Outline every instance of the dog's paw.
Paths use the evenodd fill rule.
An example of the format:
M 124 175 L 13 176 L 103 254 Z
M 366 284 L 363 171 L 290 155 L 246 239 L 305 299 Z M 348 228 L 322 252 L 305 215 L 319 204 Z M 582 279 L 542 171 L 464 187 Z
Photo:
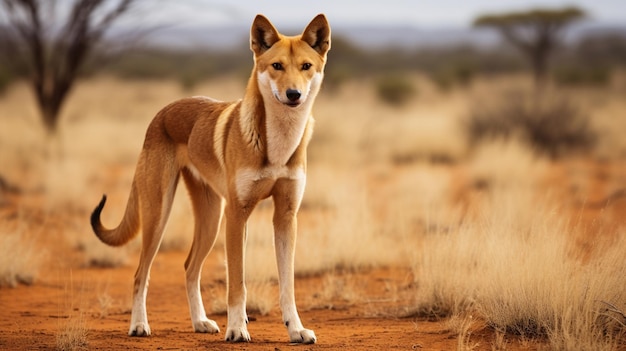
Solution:
M 207 318 L 200 320 L 193 323 L 194 331 L 197 333 L 210 333 L 212 334 L 219 333 L 220 330 L 216 322 Z
M 316 338 L 315 334 L 312 330 L 306 329 L 301 329 L 303 330 L 296 331 L 292 333 L 290 333 L 290 342 L 293 343 L 312 344 L 316 343 Z
M 130 336 L 139 337 L 145 337 L 150 336 L 151 332 L 149 325 L 146 323 L 140 323 L 142 322 L 138 323 L 131 324 L 128 335 Z
M 237 328 L 231 328 L 229 327 L 226 332 L 225 340 L 229 342 L 249 342 L 251 339 L 250 335 L 245 326 Z

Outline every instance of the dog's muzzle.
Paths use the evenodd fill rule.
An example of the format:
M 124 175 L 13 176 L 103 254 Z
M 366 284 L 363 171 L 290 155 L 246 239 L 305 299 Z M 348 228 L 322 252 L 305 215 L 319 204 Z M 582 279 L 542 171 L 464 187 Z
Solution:
M 300 99 L 302 95 L 300 91 L 301 90 L 293 89 L 288 89 L 286 92 L 286 96 L 288 100 L 289 101 L 285 103 L 288 105 L 294 107 L 299 105 L 300 103 Z

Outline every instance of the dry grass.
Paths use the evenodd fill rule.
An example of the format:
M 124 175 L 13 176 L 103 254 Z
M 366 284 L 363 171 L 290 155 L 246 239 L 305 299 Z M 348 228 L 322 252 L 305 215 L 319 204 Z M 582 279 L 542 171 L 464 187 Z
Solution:
M 0 287 L 14 287 L 20 284 L 30 285 L 34 282 L 38 274 L 40 267 L 43 263 L 46 256 L 46 251 L 38 247 L 34 234 L 27 232 L 32 229 L 24 223 L 9 223 L 0 221 Z
M 278 297 L 276 285 L 269 282 L 261 282 L 253 281 L 247 284 L 248 295 L 247 302 L 247 311 L 254 313 L 258 313 L 262 315 L 266 315 L 278 306 Z
M 420 160 L 451 161 L 458 161 L 466 154 L 466 142 L 458 121 L 467 105 L 466 96 L 458 94 L 446 96 L 445 101 L 433 97 L 422 77 L 411 77 L 414 84 L 420 86 L 420 98 L 400 109 L 383 105 L 377 99 L 371 87 L 372 82 L 360 81 L 347 84 L 339 94 L 322 95 L 316 104 L 314 114 L 317 121 L 315 133 L 310 149 L 310 158 L 313 163 L 317 162 L 360 166 L 375 163 L 406 163 Z M 354 103 L 352 96 L 359 96 L 358 103 Z
M 331 272 L 324 275 L 324 276 L 321 288 L 315 292 L 305 304 L 307 309 L 328 309 L 341 308 L 347 305 L 348 306 L 361 302 L 364 300 L 362 293 L 356 288 L 357 282 L 351 275 L 338 275 L 332 272 Z
M 473 331 L 476 326 L 477 322 L 470 314 L 466 316 L 454 316 L 447 321 L 446 324 L 450 330 L 457 335 L 457 351 L 470 351 L 475 349 L 479 346 L 479 342 L 475 342 L 471 339 Z
M 607 316 L 607 309 L 600 301 L 606 301 L 618 306 L 626 306 L 626 298 L 622 278 L 626 273 L 626 265 L 621 257 L 626 253 L 626 236 L 620 235 L 618 241 L 606 246 L 602 255 L 584 263 L 580 262 L 571 241 L 571 223 L 545 194 L 538 194 L 531 182 L 518 182 L 518 178 L 533 178 L 533 172 L 529 170 L 510 179 L 508 186 L 495 187 L 486 195 L 476 219 L 464 223 L 455 231 L 425 237 L 419 254 L 420 259 L 415 268 L 419 288 L 417 292 L 416 314 L 438 318 L 477 312 L 495 329 L 534 338 L 546 338 L 552 349 L 610 350 L 615 349 L 626 331 L 625 327 Z
M 132 248 L 125 247 L 119 248 L 107 246 L 97 240 L 87 239 L 83 248 L 85 256 L 84 266 L 88 267 L 111 268 L 119 267 L 129 263 L 129 252 Z M 85 236 L 92 233 L 84 231 Z
M 33 104 L 24 104 L 23 101 L 30 101 L 31 97 L 25 85 L 19 85 L 10 90 L 0 103 L 0 112 L 2 127 L 0 131 L 0 174 L 3 178 L 7 182 L 23 191 L 30 190 L 35 190 L 41 187 L 41 176 L 45 150 L 45 143 L 41 142 L 45 137 L 45 133 L 37 118 L 36 111 Z
M 328 170 L 332 179 L 330 183 L 324 183 L 318 187 L 310 186 L 308 191 L 315 192 L 319 189 L 336 189 L 332 192 L 323 192 L 326 196 L 325 202 L 329 204 L 329 208 L 314 215 L 314 225 L 301 226 L 296 265 L 297 272 L 301 274 L 312 274 L 337 268 L 354 269 L 377 265 L 390 258 L 383 255 L 391 242 L 377 233 L 369 198 L 365 190 L 363 181 L 350 172 Z
M 66 288 L 65 301 L 59 303 L 60 308 L 59 315 L 66 317 L 59 320 L 59 330 L 56 336 L 56 349 L 64 351 L 84 350 L 88 349 L 88 334 L 87 319 L 85 315 L 84 286 L 81 287 L 78 298 L 74 297 L 73 275 L 69 276 L 70 286 Z
M 278 285 L 276 281 L 272 280 L 262 280 L 255 277 L 250 278 L 251 274 L 247 273 L 246 283 L 247 295 L 247 299 L 246 304 L 248 313 L 255 314 L 266 315 L 277 308 L 278 304 Z M 228 311 L 226 290 L 221 287 L 211 285 L 208 293 L 203 293 L 205 300 L 209 302 L 207 309 L 207 314 L 220 315 L 225 315 Z
M 515 139 L 497 139 L 484 142 L 477 146 L 469 160 L 468 165 L 468 173 L 475 186 L 493 188 L 517 188 L 533 190 L 536 186 L 536 182 L 546 170 L 548 165 L 548 160 L 535 153 L 519 141 Z
M 540 158 L 519 143 L 508 141 L 496 141 L 477 148 L 470 159 L 468 171 L 472 184 L 480 184 L 484 194 L 476 200 L 479 206 L 472 211 L 474 215 L 454 230 L 424 237 L 415 267 L 418 287 L 415 312 L 423 316 L 439 318 L 449 316 L 456 317 L 477 312 L 502 336 L 492 344 L 496 350 L 504 347 L 504 331 L 532 338 L 545 338 L 552 349 L 613 350 L 622 345 L 626 329 L 620 315 L 601 301 L 608 301 L 615 306 L 626 306 L 626 295 L 623 291 L 623 277 L 626 273 L 626 266 L 620 257 L 626 254 L 625 233 L 615 235 L 618 240 L 595 251 L 604 253 L 582 264 L 577 249 L 572 245 L 573 231 L 582 229 L 572 225 L 548 194 L 539 194 L 537 183 L 546 169 L 547 161 Z M 464 349 L 472 343 L 465 343 L 458 348 Z
M 84 350 L 88 349 L 87 335 L 88 331 L 86 325 L 86 319 L 84 315 L 72 313 L 61 327 L 56 338 L 56 349 L 62 351 Z
M 98 314 L 100 318 L 104 318 L 108 316 L 111 308 L 113 305 L 114 301 L 112 297 L 106 292 L 102 292 L 98 294 L 98 310 L 99 308 Z

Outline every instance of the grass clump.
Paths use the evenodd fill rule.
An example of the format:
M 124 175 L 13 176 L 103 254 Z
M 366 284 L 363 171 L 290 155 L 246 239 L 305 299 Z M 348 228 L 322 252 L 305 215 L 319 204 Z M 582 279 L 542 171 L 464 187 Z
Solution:
M 25 230 L 18 224 L 0 221 L 0 287 L 15 287 L 20 284 L 31 285 L 35 280 L 37 276 L 43 255 L 34 245 L 34 240 L 29 240 L 25 233 Z
M 67 318 L 60 319 L 59 324 L 59 329 L 56 335 L 56 350 L 63 351 L 88 350 L 88 330 L 84 307 L 85 302 L 82 298 L 84 291 L 84 285 L 81 289 L 81 296 L 79 296 L 79 306 L 76 307 L 73 292 L 74 287 L 72 282 L 73 276 L 70 272 L 70 286 L 65 288 L 67 289 L 66 301 L 64 303 L 64 307 Z
M 63 351 L 80 350 L 84 350 L 88 349 L 87 330 L 85 317 L 81 315 L 82 316 L 70 316 L 65 324 L 61 328 L 56 337 L 56 350 Z

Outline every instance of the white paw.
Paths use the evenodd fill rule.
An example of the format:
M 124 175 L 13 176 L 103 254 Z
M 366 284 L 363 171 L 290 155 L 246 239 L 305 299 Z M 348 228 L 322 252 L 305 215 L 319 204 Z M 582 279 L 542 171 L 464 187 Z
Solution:
M 304 329 L 290 333 L 290 342 L 292 343 L 313 344 L 316 342 L 316 338 L 315 333 L 311 330 L 307 329 Z
M 225 340 L 231 342 L 248 342 L 251 340 L 249 332 L 248 333 L 247 329 L 245 325 L 243 327 L 233 328 L 228 328 L 226 332 Z
M 219 333 L 219 328 L 216 322 L 207 318 L 205 318 L 200 320 L 193 323 L 194 331 L 197 333 L 210 333 L 212 334 Z
M 135 323 L 131 324 L 128 335 L 131 336 L 143 337 L 150 336 L 151 332 L 149 325 L 147 323 L 137 322 L 139 323 Z

